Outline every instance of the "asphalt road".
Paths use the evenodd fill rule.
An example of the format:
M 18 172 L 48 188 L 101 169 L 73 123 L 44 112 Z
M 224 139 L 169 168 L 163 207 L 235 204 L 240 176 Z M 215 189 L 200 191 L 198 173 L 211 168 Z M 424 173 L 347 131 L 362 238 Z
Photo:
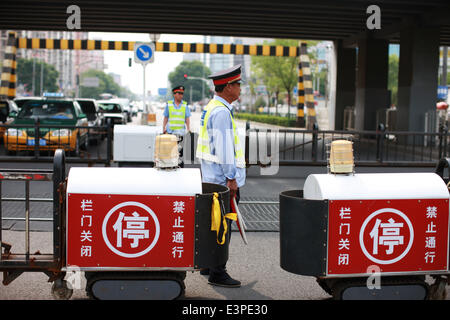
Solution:
M 229 255 L 228 270 L 231 276 L 243 282 L 241 288 L 225 288 L 215 287 L 207 284 L 207 277 L 201 275 L 197 272 L 188 272 L 185 282 L 186 286 L 185 300 L 323 300 L 331 298 L 319 286 L 313 277 L 300 276 L 285 271 L 280 267 L 279 258 L 279 237 L 276 214 L 268 217 L 275 226 L 270 232 L 263 232 L 255 229 L 247 234 L 249 244 L 245 245 L 237 232 L 233 232 Z M 265 200 L 277 200 L 280 192 L 288 190 L 301 189 L 307 176 L 312 173 L 326 173 L 326 167 L 280 167 L 275 175 L 261 175 L 261 169 L 257 167 L 251 167 L 248 171 L 246 184 L 241 190 L 242 200 L 258 198 Z M 9 285 L 0 287 L 0 300 L 40 300 L 53 299 L 51 292 L 51 283 L 47 282 L 47 276 L 42 273 L 24 273 Z M 49 221 L 33 221 L 30 244 L 32 253 L 38 250 L 42 253 L 52 252 L 52 233 L 48 231 L 51 225 Z M 23 221 L 9 221 L 3 221 L 3 240 L 13 244 L 13 251 L 23 252 L 25 242 Z M 432 168 L 363 168 L 356 168 L 356 172 L 433 172 Z M 51 185 L 39 184 L 31 189 L 33 197 L 51 197 Z M 24 168 L 51 168 L 51 164 L 39 163 L 13 163 L 11 164 L 2 164 L 1 167 Z M 84 288 L 85 284 L 84 277 L 79 277 L 80 281 L 74 291 L 71 300 L 83 300 L 87 299 Z M 23 185 L 11 183 L 10 185 L 3 185 L 3 196 L 13 196 L 23 191 Z M 36 218 L 50 217 L 51 209 L 42 207 L 31 212 L 40 212 L 41 215 L 32 215 Z M 23 212 L 23 208 L 13 206 L 11 210 Z M 262 215 L 256 215 L 256 219 L 261 219 Z M 7 212 L 3 211 L 3 217 L 7 216 Z M 78 277 L 79 273 L 72 276 Z M 251 223 L 256 221 L 247 221 Z
M 198 272 L 188 272 L 185 281 L 186 288 L 184 300 L 212 300 L 216 299 L 251 300 L 317 300 L 330 298 L 316 283 L 314 278 L 295 275 L 282 270 L 279 265 L 279 250 L 278 233 L 272 232 L 254 232 L 248 233 L 249 244 L 245 245 L 236 232 L 233 232 L 230 250 L 230 257 L 227 266 L 229 274 L 242 282 L 242 288 L 225 288 L 212 286 L 207 283 L 207 276 L 203 276 Z M 0 300 L 32 300 L 53 299 L 51 292 L 52 284 L 47 282 L 48 278 L 44 273 L 24 273 L 10 284 L 0 288 Z M 51 251 L 51 233 L 45 232 L 33 232 L 31 236 L 32 252 L 38 248 L 43 253 Z M 65 276 L 71 279 L 80 286 L 74 290 L 71 300 L 88 299 L 85 290 L 85 280 L 83 276 L 76 278 L 80 274 Z M 22 232 L 4 231 L 5 240 L 15 239 L 14 245 L 18 245 L 17 249 L 23 249 Z
M 229 257 L 228 270 L 231 275 L 242 282 L 242 287 L 238 289 L 214 287 L 207 284 L 207 277 L 201 275 L 197 272 L 188 272 L 185 282 L 186 290 L 184 299 L 191 300 L 227 299 L 242 300 L 322 300 L 331 298 L 319 286 L 313 277 L 299 276 L 285 271 L 280 267 L 279 258 L 279 232 L 247 232 L 248 245 L 244 244 L 237 232 L 233 232 Z M 319 167 L 291 167 L 281 168 L 276 176 L 265 177 L 260 176 L 257 168 L 250 169 L 246 185 L 242 190 L 243 199 L 263 195 L 267 198 L 272 198 L 276 199 L 281 191 L 296 189 L 302 189 L 306 176 L 311 173 L 324 173 L 326 169 Z M 0 287 L 0 300 L 33 300 L 52 299 L 51 290 L 51 283 L 47 282 L 47 276 L 42 273 L 24 273 L 9 285 Z M 32 232 L 30 240 L 32 253 L 38 250 L 42 253 L 52 252 L 52 232 L 40 231 L 42 232 Z M 22 252 L 25 240 L 24 232 L 15 230 L 24 230 L 23 222 L 16 222 L 16 227 L 9 230 L 3 230 L 3 241 L 13 244 L 13 251 Z M 87 299 L 84 288 L 85 281 L 83 276 L 79 288 L 75 289 L 71 300 Z M 34 230 L 48 230 L 49 222 L 37 222 L 32 223 Z M 387 171 L 380 168 L 361 168 L 361 171 Z M 405 168 L 391 168 L 390 171 L 405 171 Z M 430 169 L 415 168 L 416 171 L 429 171 Z

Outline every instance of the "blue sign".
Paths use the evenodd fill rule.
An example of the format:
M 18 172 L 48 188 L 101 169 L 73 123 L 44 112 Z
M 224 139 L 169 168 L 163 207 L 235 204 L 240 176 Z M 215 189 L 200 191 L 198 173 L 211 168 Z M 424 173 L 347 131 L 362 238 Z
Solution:
M 64 97 L 64 93 L 60 92 L 44 92 L 43 95 L 45 97 L 55 97 L 62 98 Z
M 167 88 L 158 88 L 158 94 L 161 96 L 166 96 L 167 92 Z
M 27 139 L 27 145 L 32 146 L 36 145 L 35 144 L 35 140 L 34 138 L 32 139 Z M 46 146 L 46 140 L 44 139 L 39 139 L 39 145 L 42 146 Z
M 438 87 L 437 98 L 438 99 L 446 100 L 447 98 L 448 92 L 448 88 L 447 86 L 443 86 L 439 85 Z
M 154 61 L 154 44 L 152 43 L 140 43 L 136 42 L 135 45 L 135 59 L 134 59 L 136 63 L 146 64 Z

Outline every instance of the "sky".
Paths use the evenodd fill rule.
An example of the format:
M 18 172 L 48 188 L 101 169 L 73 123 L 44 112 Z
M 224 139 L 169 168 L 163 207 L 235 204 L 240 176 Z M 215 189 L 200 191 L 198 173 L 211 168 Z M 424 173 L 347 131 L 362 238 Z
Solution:
M 108 66 L 104 71 L 107 73 L 115 73 L 121 75 L 121 82 L 122 86 L 127 87 L 133 92 L 139 94 L 143 93 L 143 66 L 134 62 L 134 51 L 118 51 L 108 50 L 104 52 L 104 63 Z M 146 89 L 151 91 L 151 94 L 157 94 L 159 88 L 167 88 L 168 74 L 174 70 L 182 61 L 183 57 L 183 53 L 166 52 L 155 52 L 154 62 L 147 65 L 145 69 L 146 79 Z M 125 41 L 130 41 L 151 42 L 149 34 L 137 33 L 111 33 L 89 32 L 89 39 L 98 40 Z M 161 34 L 158 42 L 178 42 L 185 43 L 190 42 L 192 43 L 203 42 L 203 36 L 197 35 L 187 35 Z M 128 65 L 129 58 L 132 58 L 132 67 Z

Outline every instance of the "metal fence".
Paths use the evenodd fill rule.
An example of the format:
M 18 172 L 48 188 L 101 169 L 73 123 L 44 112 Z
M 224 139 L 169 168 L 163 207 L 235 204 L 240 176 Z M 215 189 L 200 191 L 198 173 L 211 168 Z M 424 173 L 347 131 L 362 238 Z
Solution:
M 297 130 L 293 129 L 273 130 L 251 129 L 247 131 L 247 138 L 246 155 L 248 164 L 266 166 L 274 164 L 281 166 L 326 165 L 328 158 L 330 145 L 333 140 L 344 139 L 352 141 L 353 145 L 355 164 L 361 166 L 435 166 L 438 160 L 450 154 L 448 128 L 443 127 L 436 133 L 389 131 L 385 130 L 382 123 L 377 131 L 367 131 Z
M 112 150 L 113 128 L 111 125 L 101 126 L 72 126 L 50 125 L 43 125 L 37 122 L 33 125 L 0 125 L 0 162 L 52 162 L 54 153 L 56 149 L 63 149 L 66 154 L 66 161 L 69 162 L 101 163 L 106 165 L 110 165 L 112 158 Z
M 248 166 L 267 166 L 276 165 L 281 166 L 326 165 L 328 158 L 330 143 L 337 139 L 345 139 L 353 142 L 355 164 L 359 166 L 433 166 L 442 158 L 450 155 L 450 147 L 448 130 L 445 126 L 441 126 L 439 132 L 417 132 L 389 131 L 384 129 L 384 125 L 380 124 L 377 131 L 333 130 L 317 130 L 317 126 L 313 130 L 291 129 L 247 129 L 245 138 L 246 142 L 245 155 Z M 66 150 L 66 163 L 99 163 L 109 167 L 113 161 L 113 127 L 109 125 L 104 127 L 44 126 L 37 123 L 33 125 L 0 125 L 0 162 L 52 162 L 54 149 L 61 148 Z M 184 140 L 184 164 L 198 164 L 195 154 L 197 139 L 197 134 L 191 132 Z M 68 131 L 77 133 L 70 143 L 65 136 Z M 27 134 L 27 140 L 20 136 L 17 129 Z M 50 131 L 53 135 L 51 140 L 48 135 Z

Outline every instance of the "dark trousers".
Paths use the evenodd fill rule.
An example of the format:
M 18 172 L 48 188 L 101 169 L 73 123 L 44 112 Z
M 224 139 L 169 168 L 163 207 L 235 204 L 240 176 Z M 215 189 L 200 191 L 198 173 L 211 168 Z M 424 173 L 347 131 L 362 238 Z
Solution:
M 224 264 L 212 267 L 209 268 L 209 273 L 210 277 L 215 278 L 219 280 L 225 275 L 226 271 L 226 263 Z M 228 245 L 230 244 L 231 240 L 231 234 L 232 234 L 231 230 L 231 226 L 232 220 L 226 219 L 228 225 L 228 229 L 229 235 L 228 234 L 229 240 Z M 239 187 L 236 193 L 236 202 L 238 205 L 240 198 L 240 196 Z

